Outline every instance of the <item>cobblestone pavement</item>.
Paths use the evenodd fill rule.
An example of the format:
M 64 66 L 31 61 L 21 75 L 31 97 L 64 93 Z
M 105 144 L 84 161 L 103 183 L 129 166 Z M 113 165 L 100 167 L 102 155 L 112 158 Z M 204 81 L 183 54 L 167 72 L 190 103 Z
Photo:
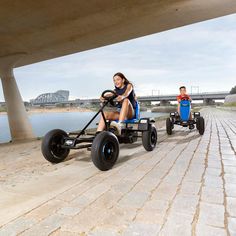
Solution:
M 188 235 L 211 236 L 236 235 L 236 112 L 223 111 L 212 108 L 207 108 L 202 111 L 206 121 L 206 131 L 202 137 L 195 131 L 190 131 L 185 128 L 177 127 L 171 137 L 167 137 L 164 128 L 158 130 L 159 138 L 158 147 L 152 152 L 145 152 L 141 144 L 135 144 L 128 146 L 122 146 L 119 161 L 112 170 L 105 172 L 98 171 L 91 162 L 88 151 L 72 152 L 69 160 L 56 165 L 52 165 L 44 160 L 40 152 L 40 141 L 12 145 L 0 145 L 0 164 L 0 226 L 0 235 L 38 235 L 49 235 L 53 236 L 64 235 L 99 235 L 104 236 L 109 235 Z

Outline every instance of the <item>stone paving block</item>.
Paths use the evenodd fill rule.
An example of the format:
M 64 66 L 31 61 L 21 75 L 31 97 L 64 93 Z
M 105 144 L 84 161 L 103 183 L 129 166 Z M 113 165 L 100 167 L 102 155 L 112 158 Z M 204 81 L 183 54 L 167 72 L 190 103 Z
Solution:
M 236 167 L 236 158 L 232 160 L 223 160 L 223 165 L 226 166 L 232 166 Z
M 180 190 L 180 194 L 189 195 L 198 195 L 200 190 L 201 184 L 202 183 L 197 183 L 189 181 L 185 181 L 185 179 L 184 179 L 181 186 Z
M 117 229 L 116 228 L 109 225 L 104 225 L 96 227 L 90 231 L 87 235 L 90 236 L 119 236 L 121 235 L 119 231 L 121 230 Z
M 182 213 L 188 215 L 188 214 L 193 215 L 194 215 L 199 200 L 199 196 L 195 195 L 190 197 L 187 195 L 183 195 L 181 194 L 177 195 L 172 204 L 171 208 L 171 212 L 175 212 Z
M 149 193 L 145 192 L 138 192 L 132 191 L 128 193 L 117 203 L 117 204 L 122 207 L 126 207 L 138 209 L 138 208 L 142 207 L 145 202 L 148 198 L 149 197 Z
M 78 234 L 76 233 L 71 232 L 67 231 L 61 231 L 61 229 L 59 229 L 55 231 L 50 234 L 50 236 L 78 236 Z
M 236 175 L 230 174 L 225 174 L 224 177 L 226 184 L 236 184 Z
M 60 215 L 54 214 L 44 219 L 44 220 L 25 231 L 20 235 L 25 236 L 43 236 L 48 235 L 60 227 L 62 223 L 65 219 L 65 218 Z
M 158 235 L 161 236 L 177 235 L 186 236 L 191 235 L 192 228 L 191 227 L 191 223 L 193 219 L 193 217 L 189 215 L 187 215 L 180 213 L 175 213 L 168 215 L 168 216 L 167 220 L 162 229 L 159 233 Z
M 30 213 L 25 214 L 25 217 L 30 219 L 34 219 L 38 221 L 40 221 L 46 218 L 50 215 L 52 215 L 58 210 L 63 207 L 67 206 L 68 204 L 68 203 L 61 200 L 55 199 L 53 199 L 53 200 L 46 203 L 36 208 L 29 212 Z
M 74 216 L 78 214 L 81 210 L 82 209 L 74 206 L 66 206 L 68 207 L 64 207 L 57 211 L 57 214 L 60 214 L 66 216 Z
M 163 182 L 164 183 L 168 183 L 174 185 L 178 185 L 181 181 L 184 175 L 184 170 L 180 171 L 182 172 L 176 172 L 172 171 L 169 175 L 168 173 L 168 176 L 166 176 Z
M 101 184 L 94 186 L 96 187 L 91 188 L 83 194 L 84 196 L 89 198 L 92 199 L 97 199 L 97 198 L 108 190 L 109 190 L 109 186 L 106 185 L 102 183 L 99 183 Z
M 75 186 L 71 189 L 63 193 L 58 195 L 57 198 L 57 199 L 65 201 L 71 201 L 84 192 L 95 186 L 103 181 L 104 179 L 103 177 L 99 176 L 96 175 L 88 180 L 83 182 L 82 183 Z
M 77 215 L 71 218 L 67 218 L 61 225 L 61 230 L 63 231 L 67 231 L 76 233 L 81 234 L 85 232 L 86 233 L 87 233 L 94 227 L 100 224 L 107 215 L 107 211 L 103 211 L 105 210 L 103 208 L 87 207 Z
M 169 205 L 169 201 L 162 200 L 150 199 L 146 201 L 142 209 L 149 210 L 158 210 L 158 212 L 166 212 L 167 208 L 168 210 Z
M 233 154 L 222 154 L 222 158 L 223 160 L 227 160 L 232 161 L 230 160 L 235 160 L 235 155 Z
M 125 231 L 124 231 L 122 235 L 125 236 L 147 236 L 156 235 L 160 228 L 161 227 L 157 224 L 138 223 L 134 222 L 135 223 L 131 223 Z
M 227 211 L 229 215 L 229 216 L 234 217 L 236 217 L 236 198 L 228 197 L 226 198 L 227 206 Z
M 13 236 L 17 235 L 22 232 L 30 228 L 35 224 L 38 222 L 34 219 L 30 219 L 23 217 L 21 217 L 0 228 L 0 236 Z
M 209 159 L 207 164 L 209 168 L 214 168 L 221 169 L 222 168 L 221 163 L 221 161 L 219 160 L 212 160 L 210 161 Z
M 116 204 L 117 204 L 118 200 L 122 198 L 123 194 L 119 192 L 115 191 L 112 189 L 110 190 L 109 190 L 103 194 L 96 200 L 92 203 L 91 204 L 92 207 L 102 208 L 106 209 L 110 208 Z
M 167 201 L 172 199 L 176 193 L 177 189 L 177 186 L 175 185 L 163 182 L 157 189 L 153 192 L 152 199 L 161 200 L 167 200 Z
M 215 227 L 203 224 L 197 224 L 196 229 L 196 236 L 227 236 L 227 231 L 223 228 Z
M 213 168 L 207 167 L 206 169 L 205 176 L 209 176 L 207 175 L 212 176 L 220 176 L 222 173 L 222 169 L 220 168 Z
M 218 176 L 206 175 L 204 177 L 204 185 L 208 187 L 224 188 L 223 187 L 223 181 L 222 177 Z
M 163 223 L 165 215 L 166 212 L 162 210 L 156 210 L 158 209 L 152 210 L 140 209 L 142 210 L 139 210 L 135 218 L 135 222 L 144 223 L 155 224 L 159 224 L 161 225 Z
M 236 218 L 228 217 L 228 227 L 230 235 L 234 236 L 235 234 L 236 236 Z
M 101 223 L 101 225 L 108 224 L 112 226 L 112 227 L 116 227 L 115 226 L 122 230 L 126 228 L 128 224 L 134 220 L 137 213 L 137 210 L 133 208 L 125 207 L 121 207 L 117 205 L 115 206 L 107 211 L 106 210 L 106 215 L 103 219 Z
M 231 174 L 236 175 L 236 168 L 233 166 L 226 166 L 228 165 L 224 166 L 224 170 L 225 174 Z
M 69 203 L 69 205 L 74 206 L 75 206 L 81 209 L 84 208 L 89 205 L 94 201 L 96 201 L 92 198 L 88 197 L 84 195 L 79 195 L 81 196 L 76 197 L 74 200 Z
M 125 180 L 121 180 L 120 182 L 112 186 L 112 189 L 117 192 L 123 193 L 124 194 L 130 191 L 131 191 L 131 190 L 136 184 L 136 182 L 135 181 Z
M 224 227 L 224 217 L 225 209 L 223 205 L 206 203 L 205 202 L 201 202 L 200 205 L 200 211 L 198 223 L 201 224 L 205 224 L 217 227 Z
M 218 188 L 214 187 L 205 186 L 202 188 L 202 192 L 201 199 L 204 203 L 205 202 L 219 204 L 223 204 L 224 202 L 224 190 L 222 188 Z
M 232 184 L 226 183 L 225 186 L 226 196 L 231 197 L 236 197 L 236 184 Z

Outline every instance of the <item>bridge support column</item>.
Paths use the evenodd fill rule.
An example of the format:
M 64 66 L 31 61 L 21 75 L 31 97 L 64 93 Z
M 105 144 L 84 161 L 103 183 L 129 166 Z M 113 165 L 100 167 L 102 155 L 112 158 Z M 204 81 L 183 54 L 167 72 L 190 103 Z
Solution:
M 161 100 L 160 102 L 160 106 L 169 106 L 170 105 L 170 101 L 165 100 Z
M 215 101 L 213 99 L 207 98 L 203 100 L 203 104 L 206 105 L 214 105 L 215 103 Z
M 18 60 L 20 55 L 16 54 L 2 58 L 0 58 L 0 76 L 2 84 L 7 110 L 9 124 L 12 140 L 13 141 L 19 140 L 30 139 L 34 138 L 32 127 L 30 123 L 26 112 L 25 107 L 18 88 L 13 72 L 14 63 Z

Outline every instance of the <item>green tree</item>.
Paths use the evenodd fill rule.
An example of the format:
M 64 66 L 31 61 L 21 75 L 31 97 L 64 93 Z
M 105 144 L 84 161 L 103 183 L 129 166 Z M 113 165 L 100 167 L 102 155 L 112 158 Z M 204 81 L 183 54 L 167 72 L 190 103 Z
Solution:
M 232 87 L 231 91 L 230 89 L 230 94 L 236 94 L 236 86 L 234 86 L 235 87 Z

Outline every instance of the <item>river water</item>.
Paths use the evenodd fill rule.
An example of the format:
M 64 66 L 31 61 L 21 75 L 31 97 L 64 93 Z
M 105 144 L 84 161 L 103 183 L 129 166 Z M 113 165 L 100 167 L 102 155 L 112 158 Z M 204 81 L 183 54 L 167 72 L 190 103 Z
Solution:
M 82 129 L 95 113 L 95 112 L 71 112 L 66 113 L 40 113 L 28 115 L 33 128 L 34 134 L 38 137 L 44 136 L 49 130 L 57 128 L 62 129 L 68 132 L 77 130 Z M 9 142 L 11 138 L 10 133 L 8 122 L 7 115 L 0 115 L 0 143 Z M 157 113 L 145 112 L 141 112 L 141 117 L 159 117 L 164 115 L 166 113 Z M 96 123 L 100 119 L 97 117 L 90 127 L 92 128 L 96 127 Z

